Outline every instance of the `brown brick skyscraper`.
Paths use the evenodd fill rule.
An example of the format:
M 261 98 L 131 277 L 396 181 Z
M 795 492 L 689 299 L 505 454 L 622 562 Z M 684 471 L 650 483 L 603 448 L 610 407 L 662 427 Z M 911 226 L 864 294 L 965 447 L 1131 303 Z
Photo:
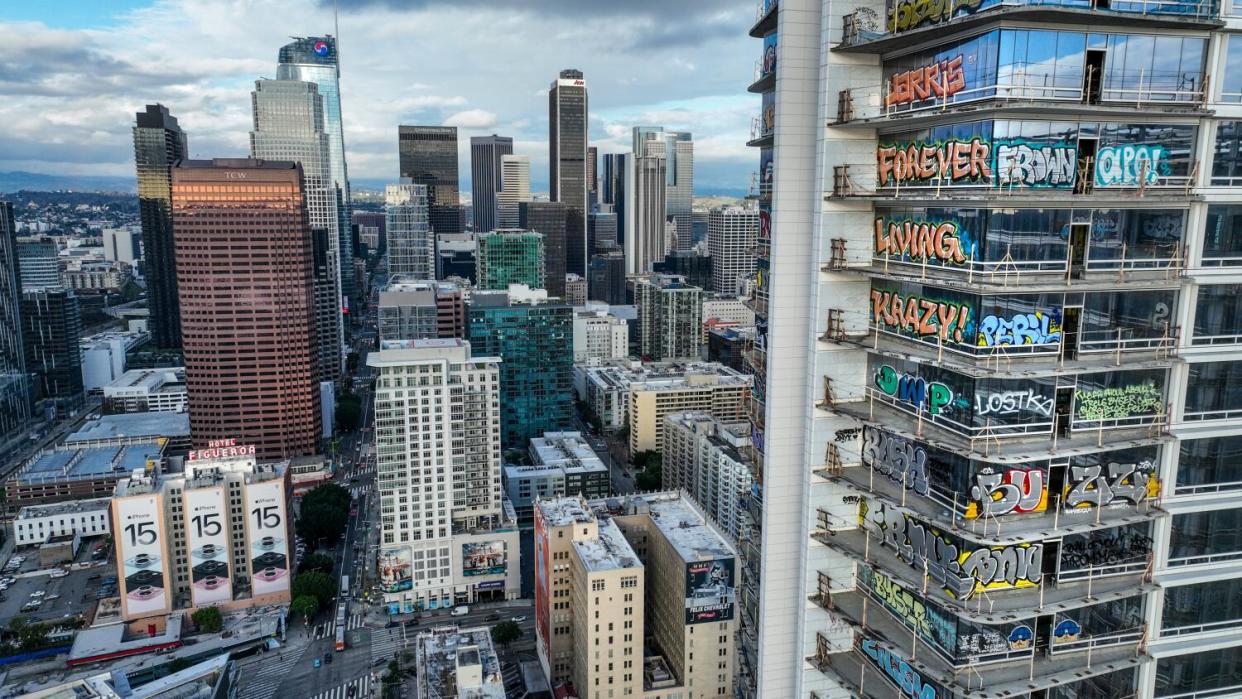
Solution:
M 173 169 L 173 212 L 177 274 L 192 435 L 195 448 L 204 448 L 211 439 L 237 438 L 239 444 L 255 444 L 259 459 L 273 459 L 317 453 L 321 430 L 314 313 L 312 240 L 303 193 L 301 168 L 295 163 L 244 159 L 182 160 Z

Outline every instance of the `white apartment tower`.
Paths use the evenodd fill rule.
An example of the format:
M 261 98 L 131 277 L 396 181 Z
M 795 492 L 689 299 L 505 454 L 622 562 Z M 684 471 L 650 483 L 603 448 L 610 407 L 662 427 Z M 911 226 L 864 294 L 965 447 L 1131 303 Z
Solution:
M 501 188 L 496 194 L 498 211 L 496 229 L 513 229 L 519 226 L 519 203 L 531 201 L 530 186 L 530 156 L 507 154 L 501 157 Z
M 425 280 L 434 278 L 435 266 L 435 253 L 429 221 L 427 186 L 406 182 L 401 184 L 387 185 L 385 191 L 385 220 L 388 245 L 388 268 L 390 275 L 407 275 L 415 279 Z
M 750 418 L 757 486 L 746 502 L 754 524 L 742 537 L 742 696 L 837 699 L 856 696 L 1167 699 L 1242 696 L 1242 416 L 1237 223 L 1242 222 L 1242 85 L 1239 4 L 1208 0 L 925 3 L 919 0 L 763 0 L 750 34 L 764 43 L 753 91 L 763 100 L 749 144 L 759 150 L 756 308 L 760 330 L 749 359 L 756 375 Z
M 377 467 L 377 483 L 381 507 L 380 584 L 389 613 L 406 613 L 420 609 L 435 609 L 478 600 L 516 597 L 519 592 L 518 571 L 519 547 L 512 509 L 502 499 L 500 474 L 499 357 L 472 357 L 469 343 L 455 338 L 384 342 L 368 358 L 368 365 L 379 369 L 375 396 Z
M 759 214 L 757 209 L 729 206 L 710 210 L 708 214 L 708 248 L 712 261 L 712 289 L 715 293 L 736 295 L 741 283 L 752 278 L 755 272 L 755 242 L 759 226 Z
M 624 242 L 627 275 L 646 274 L 652 271 L 654 263 L 663 260 L 667 251 L 665 232 L 666 221 L 665 210 L 667 159 L 663 143 L 648 141 L 646 153 L 627 159 L 626 188 L 626 232 Z

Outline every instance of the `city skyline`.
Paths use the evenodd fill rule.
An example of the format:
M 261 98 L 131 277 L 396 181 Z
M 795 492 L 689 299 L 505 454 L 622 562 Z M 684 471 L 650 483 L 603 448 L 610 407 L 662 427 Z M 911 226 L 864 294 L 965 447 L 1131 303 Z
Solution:
M 743 31 L 753 19 L 753 3 L 742 1 L 723 7 L 659 7 L 646 3 L 626 7 L 573 8 L 563 13 L 540 2 L 515 10 L 482 2 L 468 14 L 432 1 L 402 12 L 381 3 L 346 3 L 340 14 L 343 115 L 351 184 L 376 192 L 399 175 L 392 139 L 397 123 L 458 126 L 460 161 L 468 163 L 469 137 L 496 133 L 514 137 L 514 152 L 532 156 L 532 190 L 547 191 L 547 88 L 549 77 L 570 64 L 581 69 L 592 82 L 590 142 L 602 154 L 628 151 L 632 125 L 655 124 L 696 134 L 696 177 L 700 193 L 741 193 L 747 188 L 754 165 L 743 147 L 757 100 L 743 91 L 754 63 L 744 50 Z M 250 91 L 256 78 L 275 78 L 271 60 L 290 35 L 313 36 L 332 33 L 332 4 L 292 0 L 249 8 L 244 17 L 219 6 L 187 6 L 177 0 L 123 2 L 106 10 L 71 1 L 63 14 L 14 9 L 0 25 L 0 32 L 14 37 L 0 55 L 31 67 L 3 86 L 11 98 L 0 111 L 13 128 L 0 139 L 0 173 L 20 171 L 50 175 L 123 178 L 132 172 L 131 114 L 147 103 L 162 102 L 177 116 L 191 141 L 190 157 L 239 157 L 246 154 Z M 530 32 L 557 37 L 515 63 L 487 57 Z M 427 55 L 458 56 L 455 70 L 430 65 L 412 75 L 405 68 L 416 45 L 423 66 Z M 57 129 L 29 115 L 48 111 L 65 114 Z M 474 46 L 496 44 L 482 53 L 464 54 L 459 37 L 466 35 Z M 605 25 L 616 42 L 602 49 L 593 39 Z M 462 171 L 460 188 L 469 191 L 470 174 Z M 506 23 L 486 21 L 507 13 Z

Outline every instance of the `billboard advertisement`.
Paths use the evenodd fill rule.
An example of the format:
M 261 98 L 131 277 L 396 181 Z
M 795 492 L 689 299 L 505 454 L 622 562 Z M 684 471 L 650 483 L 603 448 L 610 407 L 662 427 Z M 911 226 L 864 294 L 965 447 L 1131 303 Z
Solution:
M 247 483 L 246 488 L 246 525 L 253 594 L 256 596 L 290 591 L 290 573 L 288 564 L 287 518 L 282 481 L 277 480 L 258 483 Z
M 232 600 L 231 566 L 227 529 L 228 514 L 223 487 L 211 487 L 186 490 L 183 495 L 186 524 L 187 547 L 190 554 L 192 604 L 197 607 Z
M 152 494 L 114 499 L 114 530 L 121 570 L 118 576 L 124 613 L 127 618 L 164 613 L 170 609 L 171 595 L 167 588 L 169 578 L 165 547 L 165 536 L 162 518 L 162 505 L 158 496 Z
M 735 559 L 731 557 L 706 561 L 691 562 L 686 564 L 685 583 L 685 624 L 693 624 L 731 620 L 734 615 L 735 591 Z
M 462 545 L 462 566 L 463 576 L 468 577 L 503 574 L 507 571 L 505 545 L 503 541 L 485 541 L 481 542 L 469 542 Z
M 548 531 L 540 507 L 534 507 L 534 528 L 533 545 L 535 557 L 535 613 L 537 637 L 540 645 L 540 654 L 541 660 L 549 658 L 550 620 L 551 601 L 550 596 L 550 561 Z M 549 669 L 545 665 L 545 673 Z
M 378 560 L 380 582 L 381 590 L 385 593 L 394 593 L 412 589 L 412 550 L 408 547 L 395 547 L 381 550 Z

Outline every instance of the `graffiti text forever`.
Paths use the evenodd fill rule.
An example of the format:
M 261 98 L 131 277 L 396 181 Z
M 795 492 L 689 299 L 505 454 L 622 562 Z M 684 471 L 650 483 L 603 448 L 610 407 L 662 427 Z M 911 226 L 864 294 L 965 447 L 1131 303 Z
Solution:
M 967 141 L 952 140 L 937 144 L 927 144 L 919 142 L 897 145 L 882 146 L 877 149 L 878 179 L 880 186 L 888 186 L 895 183 L 922 183 L 934 180 L 942 180 L 944 184 L 963 182 L 988 183 L 992 177 L 990 144 L 978 138 Z

